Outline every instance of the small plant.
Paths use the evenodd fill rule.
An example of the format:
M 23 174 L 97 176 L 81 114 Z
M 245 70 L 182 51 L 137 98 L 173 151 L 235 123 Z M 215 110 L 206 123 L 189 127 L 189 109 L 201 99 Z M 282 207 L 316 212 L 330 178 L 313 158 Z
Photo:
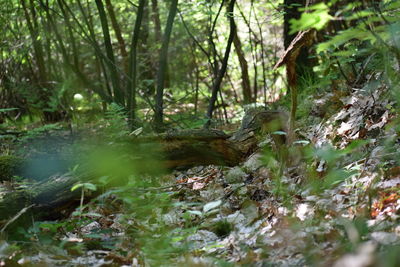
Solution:
M 124 108 L 113 102 L 110 106 L 109 110 L 106 112 L 105 117 L 104 133 L 106 140 L 112 140 L 110 141 L 118 140 L 125 137 L 129 134 L 128 126 L 127 121 L 127 117 Z
M 81 195 L 80 202 L 79 213 L 80 217 L 82 215 L 84 198 L 85 196 L 85 192 L 92 191 L 96 191 L 97 189 L 96 185 L 95 185 L 91 183 L 78 183 L 72 187 L 71 190 L 71 191 L 75 191 L 77 189 L 81 188 Z

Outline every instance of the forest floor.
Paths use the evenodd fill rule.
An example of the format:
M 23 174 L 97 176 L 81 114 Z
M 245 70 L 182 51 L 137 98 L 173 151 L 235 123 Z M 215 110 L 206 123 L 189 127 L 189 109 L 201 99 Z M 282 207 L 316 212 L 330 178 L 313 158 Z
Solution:
M 175 171 L 160 178 L 161 184 L 156 187 L 121 192 L 117 190 L 106 192 L 98 198 L 86 204 L 84 212 L 76 212 L 63 221 L 51 222 L 37 222 L 25 231 L 31 238 L 23 242 L 0 241 L 0 266 L 238 266 L 395 266 L 399 262 L 400 234 L 399 216 L 400 202 L 400 168 L 398 162 L 400 144 L 398 134 L 390 124 L 393 120 L 392 103 L 385 100 L 384 91 L 376 91 L 373 95 L 357 93 L 341 98 L 341 108 L 334 111 L 328 118 L 322 119 L 312 115 L 320 113 L 318 109 L 328 104 L 334 96 L 330 94 L 323 99 L 313 100 L 313 108 L 297 134 L 299 138 L 295 145 L 299 148 L 288 166 L 282 169 L 271 146 L 271 138 L 267 135 L 260 144 L 260 149 L 238 166 L 231 167 L 213 166 L 199 166 L 183 171 Z M 134 210 L 127 216 L 127 204 L 130 200 Z

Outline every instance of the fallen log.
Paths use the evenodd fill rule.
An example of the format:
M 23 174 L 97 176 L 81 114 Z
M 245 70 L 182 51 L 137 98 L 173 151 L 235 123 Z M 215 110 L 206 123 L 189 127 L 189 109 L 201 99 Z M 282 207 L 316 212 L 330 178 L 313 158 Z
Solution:
M 118 158 L 115 159 L 115 165 L 111 164 L 107 174 L 102 173 L 101 170 L 94 172 L 90 169 L 102 169 L 88 166 L 88 171 L 77 175 L 66 174 L 62 175 L 54 175 L 46 179 L 34 183 L 27 187 L 3 190 L 0 184 L 0 229 L 16 214 L 26 207 L 30 207 L 18 221 L 20 223 L 24 221 L 32 222 L 32 217 L 37 220 L 54 219 L 64 216 L 79 205 L 80 195 L 80 190 L 71 191 L 72 186 L 79 182 L 90 182 L 97 183 L 95 179 L 105 175 L 126 176 L 130 173 L 117 173 L 118 165 L 136 165 L 135 173 L 146 173 L 155 168 L 155 162 L 161 163 L 163 167 L 168 169 L 187 168 L 194 166 L 212 164 L 217 165 L 234 166 L 242 161 L 256 149 L 260 137 L 265 133 L 284 129 L 287 119 L 286 115 L 279 112 L 263 111 L 245 116 L 241 127 L 238 131 L 231 135 L 226 134 L 222 131 L 201 129 L 170 132 L 158 135 L 136 138 L 126 143 L 127 151 L 134 151 L 135 155 L 134 159 L 122 161 Z M 112 186 L 118 186 L 124 184 L 124 178 L 113 180 Z M 282 144 L 281 136 L 274 136 L 276 145 Z M 99 193 L 93 193 L 93 197 Z

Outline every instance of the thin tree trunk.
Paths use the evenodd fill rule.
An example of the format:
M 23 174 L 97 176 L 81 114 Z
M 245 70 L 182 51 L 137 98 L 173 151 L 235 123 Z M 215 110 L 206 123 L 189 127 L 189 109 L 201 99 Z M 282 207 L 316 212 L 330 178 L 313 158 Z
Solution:
M 200 72 L 197 60 L 196 53 L 196 46 L 195 41 L 194 43 L 191 47 L 192 56 L 194 69 L 195 69 L 194 73 L 191 72 L 192 79 L 194 74 L 194 78 L 195 82 L 193 87 L 194 91 L 194 115 L 197 116 L 198 110 L 199 91 L 199 86 Z
M 284 0 L 284 48 L 287 49 L 291 43 L 294 38 L 296 37 L 297 33 L 289 34 L 290 30 L 290 19 L 299 19 L 302 13 L 302 12 L 299 8 L 305 7 L 308 1 L 306 0 Z M 312 71 L 313 63 L 309 60 L 309 56 L 308 49 L 302 48 L 296 60 L 296 71 L 299 77 L 305 74 L 312 75 Z
M 68 14 L 65 10 L 61 1 L 59 0 L 57 0 L 58 5 L 64 18 L 65 24 L 66 27 L 68 32 L 69 40 L 71 44 L 72 50 L 72 54 L 75 67 L 79 70 L 80 69 L 79 55 L 79 53 L 74 36 L 72 30 L 73 29 L 70 23 L 69 19 Z
M 27 0 L 21 0 L 21 2 L 24 13 L 28 28 L 29 32 L 31 36 L 36 63 L 38 67 L 38 80 L 40 85 L 43 86 L 46 82 L 46 70 L 45 65 L 43 48 L 40 40 L 38 31 L 34 21 L 35 19 L 35 15 L 33 12 L 32 16 L 32 20 L 29 14 L 28 9 L 25 2 Z M 34 8 L 35 7 L 31 6 L 31 11 L 34 12 Z M 31 4 L 33 4 L 32 1 Z
M 95 0 L 96 4 L 98 10 L 101 23 L 104 41 L 105 48 L 107 57 L 107 61 L 106 64 L 109 70 L 110 74 L 111 81 L 113 86 L 113 90 L 116 103 L 122 106 L 125 106 L 124 95 L 123 91 L 121 90 L 118 72 L 115 60 L 112 46 L 111 41 L 110 33 L 109 32 L 107 19 L 104 7 L 102 0 Z
M 68 5 L 65 0 L 57 0 L 62 2 L 62 4 L 68 12 L 71 17 L 79 27 L 85 37 L 87 42 L 93 47 L 95 54 L 97 64 L 100 66 L 102 71 L 104 80 L 105 80 L 104 84 L 105 90 L 98 90 L 97 92 L 103 100 L 110 104 L 113 100 L 114 101 L 108 78 L 107 72 L 103 61 L 106 61 L 106 56 L 102 52 L 99 45 L 96 40 L 95 31 L 94 33 L 93 25 L 88 18 L 80 0 L 76 0 L 79 10 L 81 11 L 83 19 L 86 24 L 89 33 L 87 33 L 77 17 L 76 17 L 75 13 Z M 99 78 L 100 83 L 102 78 L 99 71 L 100 80 Z M 87 79 L 83 74 L 82 79 Z
M 225 0 L 222 0 L 218 11 L 213 21 L 211 23 L 211 18 L 213 13 L 211 9 L 212 7 L 210 4 L 210 31 L 208 36 L 208 40 L 210 45 L 212 58 L 213 58 L 212 66 L 213 76 L 214 74 L 214 79 L 217 79 L 219 66 L 219 62 L 218 60 L 219 56 L 216 47 L 213 37 L 213 35 L 216 25 L 218 19 L 225 2 Z
M 155 104 L 155 110 L 154 121 L 156 130 L 161 130 L 163 122 L 163 98 L 165 77 L 167 66 L 168 48 L 174 20 L 175 16 L 177 12 L 177 8 L 178 0 L 172 0 L 165 30 L 159 59 L 159 66 L 157 76 L 157 86 Z
M 162 36 L 161 35 L 161 24 L 159 16 L 158 1 L 159 0 L 151 0 L 152 4 L 152 18 L 153 20 L 155 33 L 156 41 L 161 41 Z
M 141 29 L 141 33 L 139 38 L 138 53 L 138 61 L 140 61 L 141 70 L 140 73 L 140 82 L 138 79 L 138 84 L 145 85 L 141 88 L 144 94 L 150 95 L 154 96 L 155 90 L 155 82 L 148 82 L 154 80 L 157 70 L 156 63 L 158 59 L 157 57 L 159 53 L 158 48 L 157 48 L 151 44 L 155 43 L 153 38 L 152 43 L 149 43 L 149 33 L 151 32 L 149 28 L 150 20 L 150 7 L 149 2 L 151 1 L 146 1 L 143 12 L 142 24 Z M 156 41 L 157 44 L 162 42 Z M 146 81 L 142 84 L 141 81 Z
M 21 2 L 30 35 L 31 35 L 35 59 L 38 69 L 38 94 L 43 111 L 43 118 L 45 122 L 53 122 L 57 121 L 61 119 L 60 112 L 54 111 L 54 107 L 49 107 L 49 96 L 53 93 L 49 90 L 44 89 L 46 88 L 50 90 L 48 82 L 49 81 L 48 76 L 49 72 L 47 70 L 44 55 L 44 51 L 42 43 L 39 37 L 39 27 L 38 22 L 39 20 L 36 15 L 36 11 L 34 1 L 30 0 L 29 3 L 30 15 L 25 0 L 21 0 Z
M 225 52 L 220 69 L 213 85 L 212 93 L 207 111 L 206 117 L 207 121 L 205 125 L 206 129 L 210 126 L 213 113 L 216 100 L 217 100 L 218 93 L 220 89 L 222 81 L 226 73 L 229 56 L 235 33 L 236 29 L 236 25 L 235 24 L 233 15 L 235 2 L 237 0 L 231 0 L 228 7 L 227 11 L 229 15 L 230 32 L 229 35 Z
M 235 33 L 233 41 L 236 53 L 238 57 L 240 65 L 242 76 L 242 85 L 244 104 L 248 104 L 254 101 L 253 100 L 251 90 L 250 80 L 248 70 L 248 64 L 243 51 L 241 42 L 237 33 L 237 31 L 235 31 Z
M 123 40 L 121 29 L 119 25 L 112 5 L 111 0 L 105 0 L 106 6 L 107 11 L 110 18 L 113 29 L 118 42 L 119 47 L 122 58 L 125 72 L 129 71 L 128 70 L 128 54 L 126 50 L 126 47 L 124 39 Z
M 263 84 L 264 106 L 265 105 L 266 107 L 267 103 L 267 95 L 266 76 L 266 70 L 265 61 L 264 50 L 265 52 L 264 46 L 264 42 L 263 35 L 262 26 L 257 16 L 256 12 L 254 12 L 255 18 L 258 28 L 260 37 L 261 55 L 262 70 Z
M 152 7 L 151 17 L 153 22 L 154 28 L 154 38 L 156 43 L 161 43 L 162 41 L 161 26 L 160 17 L 159 13 L 158 0 L 151 0 L 151 9 Z M 150 57 L 152 70 L 152 80 L 155 77 L 158 69 L 159 68 L 157 59 L 154 57 Z M 155 83 L 152 83 L 147 89 L 147 94 L 153 96 L 155 92 L 155 87 L 156 87 Z M 154 47 L 154 54 L 159 54 L 159 49 L 156 47 Z
M 135 114 L 136 106 L 136 101 L 137 79 L 137 49 L 140 32 L 144 9 L 147 0 L 140 0 L 135 23 L 131 44 L 131 48 L 129 62 L 127 88 L 128 97 L 127 102 L 127 108 L 128 112 L 129 124 L 130 128 L 133 129 L 134 121 L 136 118 Z
M 106 91 L 99 87 L 89 80 L 80 68 L 80 63 L 78 58 L 79 56 L 77 48 L 75 43 L 76 43 L 73 35 L 71 25 L 68 19 L 68 14 L 65 9 L 65 2 L 64 4 L 59 0 L 57 0 L 59 6 L 62 14 L 64 16 L 64 20 L 66 24 L 67 29 L 70 43 L 72 44 L 72 48 L 73 64 L 70 60 L 66 47 L 63 42 L 62 37 L 58 30 L 56 25 L 49 12 L 50 10 L 46 4 L 46 12 L 49 20 L 53 28 L 56 38 L 56 44 L 59 48 L 61 52 L 65 65 L 72 71 L 73 71 L 84 87 L 90 88 L 100 96 L 104 101 L 111 102 L 111 95 L 108 95 Z
M 249 31 L 248 33 L 248 37 L 249 41 L 252 60 L 254 72 L 253 83 L 253 101 L 255 102 L 257 101 L 258 91 L 258 78 L 257 57 L 256 52 L 257 48 L 257 44 L 259 41 L 257 37 L 257 34 L 252 30 L 251 25 L 251 21 L 252 15 L 254 8 L 254 1 L 251 1 L 251 5 L 248 16 L 248 20 L 245 15 L 242 11 L 239 5 L 237 5 L 240 13 L 243 20 L 247 26 Z

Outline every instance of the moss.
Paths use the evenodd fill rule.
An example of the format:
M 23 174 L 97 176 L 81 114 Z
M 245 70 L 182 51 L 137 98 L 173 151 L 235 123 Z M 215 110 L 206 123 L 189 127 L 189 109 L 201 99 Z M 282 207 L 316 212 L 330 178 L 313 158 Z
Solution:
M 10 155 L 1 155 L 0 158 L 0 181 L 11 180 L 12 177 L 17 174 L 18 167 L 22 164 L 22 159 L 18 157 Z

